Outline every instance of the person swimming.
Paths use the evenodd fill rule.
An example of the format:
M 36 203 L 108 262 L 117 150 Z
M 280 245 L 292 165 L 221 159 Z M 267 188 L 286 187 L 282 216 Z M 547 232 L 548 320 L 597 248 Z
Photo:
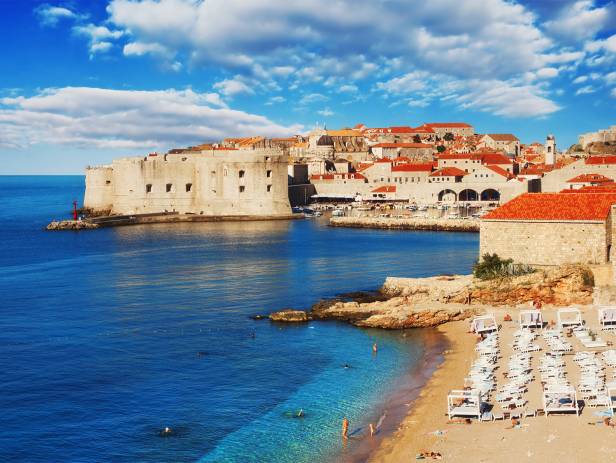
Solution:
M 169 427 L 165 427 L 164 429 L 159 432 L 159 436 L 162 437 L 169 437 L 173 435 L 174 433 L 174 431 Z
M 350 367 L 352 366 L 347 363 L 346 362 L 343 366 L 344 369 L 347 369 L 352 368 Z
M 347 418 L 345 417 L 344 416 L 342 423 L 342 436 L 344 440 L 348 439 L 348 434 L 349 422 Z
M 372 350 L 374 354 L 376 354 L 378 350 L 378 347 L 376 342 L 375 342 L 372 347 Z

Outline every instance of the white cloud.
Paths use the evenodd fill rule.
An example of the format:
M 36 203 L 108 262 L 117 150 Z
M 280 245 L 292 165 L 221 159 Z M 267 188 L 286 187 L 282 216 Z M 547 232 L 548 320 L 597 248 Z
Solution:
M 235 78 L 231 79 L 226 79 L 220 82 L 214 84 L 213 87 L 225 96 L 230 97 L 240 94 L 255 94 L 254 90 L 248 84 L 242 80 L 240 76 L 236 76 Z
M 338 90 L 341 92 L 348 93 L 354 93 L 358 91 L 358 87 L 356 85 L 350 84 L 347 84 L 340 86 Z
M 77 87 L 67 87 L 58 89 L 46 89 L 36 95 L 28 97 L 20 96 L 0 99 L 0 144 L 6 147 L 21 148 L 40 143 L 96 148 L 129 148 L 142 152 L 152 149 L 164 149 L 174 146 L 184 146 L 210 140 L 218 140 L 228 136 L 247 135 L 286 136 L 303 131 L 303 127 L 298 125 L 284 126 L 274 123 L 265 117 L 227 108 L 217 94 L 195 92 L 191 90 L 132 91 Z
M 108 40 L 114 40 L 119 38 L 124 35 L 124 32 L 119 30 L 111 30 L 104 26 L 97 26 L 93 24 L 88 24 L 86 25 L 82 25 L 74 26 L 72 30 L 77 35 L 86 37 L 88 39 L 90 55 L 92 56 L 97 53 L 107 52 L 112 47 L 112 43 Z
M 575 93 L 575 95 L 579 95 L 590 94 L 596 92 L 596 90 L 593 86 L 589 85 L 588 85 L 578 89 Z
M 555 19 L 546 23 L 545 27 L 548 32 L 567 42 L 573 42 L 580 41 L 592 38 L 599 32 L 609 26 L 614 19 L 613 14 L 613 5 L 609 5 L 597 7 L 594 0 L 579 0 L 565 7 Z
M 168 57 L 173 55 L 173 53 L 163 46 L 157 43 L 136 42 L 132 42 L 127 44 L 123 47 L 123 54 L 126 56 L 141 56 L 149 54 L 156 55 L 164 57 Z
M 393 78 L 385 82 L 379 82 L 376 84 L 376 88 L 385 92 L 399 95 L 402 94 L 407 94 L 414 93 L 425 88 L 428 82 L 429 73 L 422 71 L 414 71 L 402 76 Z
M 573 80 L 574 85 L 575 84 L 580 84 L 586 82 L 589 78 L 589 77 L 585 75 L 582 75 L 577 77 Z
M 34 12 L 42 25 L 52 27 L 57 25 L 60 20 L 65 19 L 74 19 L 78 18 L 78 15 L 70 9 L 64 7 L 54 6 L 47 4 L 43 4 L 35 8 Z
M 605 75 L 604 78 L 607 84 L 609 85 L 616 84 L 616 70 Z
M 330 98 L 326 96 L 318 93 L 313 93 L 311 94 L 305 95 L 300 99 L 299 104 L 306 105 L 314 103 L 326 101 Z
M 593 53 L 602 51 L 606 51 L 612 53 L 616 53 L 616 34 L 615 34 L 603 40 L 599 40 L 588 42 L 585 47 L 587 50 Z
M 558 105 L 544 96 L 543 92 L 540 87 L 528 85 L 517 86 L 501 81 L 478 81 L 469 83 L 466 91 L 453 99 L 463 108 L 475 109 L 504 117 L 543 117 L 561 109 Z
M 536 73 L 536 76 L 541 79 L 549 79 L 557 77 L 559 73 L 558 69 L 551 67 L 540 68 Z
M 615 98 L 616 98 L 616 88 L 613 88 L 611 91 L 611 96 Z
M 335 114 L 330 108 L 325 108 L 325 109 L 317 111 L 318 114 L 325 117 L 329 117 Z
M 273 96 L 269 98 L 265 105 L 271 106 L 272 105 L 282 103 L 286 101 L 286 98 L 282 96 L 278 95 L 279 96 Z

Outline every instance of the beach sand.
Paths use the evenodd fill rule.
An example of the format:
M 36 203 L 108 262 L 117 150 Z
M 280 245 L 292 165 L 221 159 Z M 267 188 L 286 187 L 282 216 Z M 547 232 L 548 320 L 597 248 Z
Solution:
M 476 357 L 474 349 L 476 342 L 474 335 L 468 333 L 468 320 L 441 325 L 438 329 L 446 336 L 450 343 L 443 362 L 433 375 L 397 431 L 383 441 L 379 448 L 371 456 L 370 461 L 391 463 L 414 461 L 417 454 L 423 451 L 440 452 L 443 461 L 468 462 L 511 462 L 530 461 L 587 462 L 616 461 L 616 429 L 602 425 L 588 425 L 603 420 L 593 412 L 600 409 L 586 408 L 580 416 L 570 415 L 555 415 L 524 418 L 519 429 L 511 429 L 511 421 L 501 421 L 480 423 L 475 420 L 470 424 L 447 424 L 446 406 L 448 390 L 461 389 L 472 362 Z M 503 328 L 499 335 L 502 358 L 498 372 L 498 386 L 503 383 L 503 370 L 507 369 L 506 362 L 512 351 L 510 344 L 517 325 L 517 310 L 496 309 L 492 311 Z M 535 342 L 542 347 L 542 351 L 534 353 L 532 365 L 536 375 L 526 394 L 529 408 L 541 408 L 541 388 L 538 368 L 539 358 L 546 349 L 545 343 L 541 337 Z M 567 356 L 567 370 L 571 383 L 577 387 L 579 371 L 571 356 Z M 589 308 L 584 310 L 583 317 L 590 328 L 596 330 L 596 309 Z M 555 320 L 555 309 L 544 309 L 544 320 Z M 604 332 L 599 334 L 604 340 L 616 343 L 616 335 Z M 569 338 L 576 351 L 587 350 L 574 338 Z M 503 322 L 503 315 L 508 312 L 512 315 L 514 322 Z M 613 372 L 609 367 L 607 381 L 611 379 Z M 445 432 L 439 435 L 433 433 L 438 430 Z

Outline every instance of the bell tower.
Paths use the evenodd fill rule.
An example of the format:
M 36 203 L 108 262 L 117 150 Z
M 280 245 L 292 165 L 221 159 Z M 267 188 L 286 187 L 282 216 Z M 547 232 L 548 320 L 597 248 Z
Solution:
M 556 160 L 556 144 L 554 135 L 551 134 L 547 136 L 546 141 L 544 146 L 545 162 L 546 165 L 554 165 Z

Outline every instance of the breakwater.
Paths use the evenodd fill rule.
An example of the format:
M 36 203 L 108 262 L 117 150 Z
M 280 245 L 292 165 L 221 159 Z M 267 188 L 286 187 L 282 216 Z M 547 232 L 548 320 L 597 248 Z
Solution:
M 329 225 L 335 227 L 362 228 L 401 230 L 434 231 L 479 232 L 480 223 L 479 220 L 465 219 L 420 218 L 411 217 L 407 218 L 380 217 L 331 217 Z

